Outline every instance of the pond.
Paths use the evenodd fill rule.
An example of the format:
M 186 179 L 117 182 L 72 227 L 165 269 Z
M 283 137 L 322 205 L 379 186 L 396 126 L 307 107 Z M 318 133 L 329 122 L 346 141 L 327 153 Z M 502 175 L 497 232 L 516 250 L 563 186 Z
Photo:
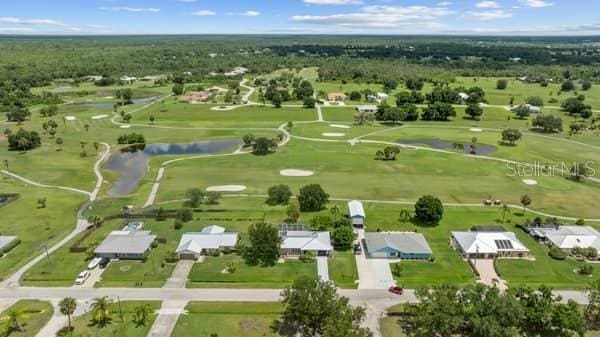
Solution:
M 490 145 L 477 143 L 475 146 L 474 153 L 471 152 L 471 142 L 456 142 L 444 140 L 434 139 L 401 139 L 396 141 L 396 142 L 400 144 L 413 145 L 417 145 L 427 146 L 435 149 L 446 150 L 463 150 L 467 154 L 484 155 L 488 155 L 497 151 L 496 147 Z
M 85 102 L 83 103 L 77 104 L 80 105 L 84 107 L 91 108 L 101 109 L 112 108 L 116 102 Z M 132 99 L 133 104 L 146 104 L 151 102 L 158 98 L 156 97 L 158 96 L 154 96 L 150 97 L 138 98 Z
M 129 194 L 136 190 L 139 184 L 148 171 L 148 166 L 150 158 L 154 156 L 167 155 L 206 154 L 218 153 L 228 149 L 242 144 L 242 140 L 238 139 L 226 139 L 224 140 L 214 140 L 175 144 L 160 144 L 134 145 L 125 148 L 111 155 L 105 164 L 104 168 L 118 173 L 120 178 L 108 189 L 108 194 L 112 196 L 119 196 Z

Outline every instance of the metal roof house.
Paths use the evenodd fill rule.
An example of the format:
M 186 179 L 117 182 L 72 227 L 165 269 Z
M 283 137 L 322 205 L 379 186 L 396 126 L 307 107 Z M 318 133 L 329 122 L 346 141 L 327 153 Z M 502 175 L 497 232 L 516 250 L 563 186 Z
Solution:
M 419 260 L 428 259 L 432 256 L 432 252 L 424 236 L 420 233 L 406 232 L 379 232 L 375 233 L 365 233 L 364 245 L 369 258 L 386 258 L 409 259 L 415 259 Z
M 96 257 L 104 257 L 112 259 L 139 260 L 143 259 L 151 249 L 152 244 L 156 238 L 156 235 L 151 235 L 149 231 L 112 231 L 105 239 L 95 250 L 94 253 Z
M 457 231 L 452 233 L 451 243 L 464 258 L 485 258 L 508 257 L 524 257 L 529 254 L 529 250 L 517 238 L 515 234 L 511 232 L 499 231 L 469 231 L 461 232 Z
M 360 113 L 375 113 L 378 111 L 378 107 L 375 105 L 364 105 L 356 107 L 356 111 Z
M 351 200 L 353 201 L 348 202 L 349 216 L 351 220 L 352 225 L 360 228 L 364 227 L 366 217 L 363 205 L 360 201 L 356 200 Z
M 600 232 L 589 226 L 558 226 L 560 227 L 542 228 L 529 227 L 530 235 L 548 242 L 564 251 L 569 253 L 576 248 L 594 248 L 600 251 Z
M 199 258 L 201 255 L 206 254 L 224 249 L 233 249 L 238 241 L 238 232 L 226 232 L 224 227 L 214 226 L 205 227 L 200 233 L 187 233 L 183 234 L 177 249 L 175 250 L 181 259 L 195 260 Z
M 280 250 L 280 255 L 284 257 L 297 257 L 306 252 L 311 252 L 317 256 L 329 256 L 333 249 L 329 232 L 319 232 L 307 230 L 304 226 L 297 226 L 281 225 L 279 234 L 281 239 Z
M 6 253 L 20 243 L 20 242 L 17 236 L 0 236 L 0 252 L 5 253 Z

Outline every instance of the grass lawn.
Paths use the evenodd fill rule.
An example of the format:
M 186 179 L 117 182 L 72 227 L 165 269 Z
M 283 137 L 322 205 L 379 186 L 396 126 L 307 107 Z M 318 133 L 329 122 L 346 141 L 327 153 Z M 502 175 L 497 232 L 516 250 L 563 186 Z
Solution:
M 218 302 L 190 302 L 186 308 L 188 314 L 181 315 L 171 336 L 184 336 L 209 337 L 213 334 L 218 334 L 219 337 L 236 337 L 240 336 L 249 337 L 275 337 L 280 336 L 272 327 L 283 311 L 283 307 L 278 303 L 232 302 L 228 303 Z
M 90 311 L 82 316 L 76 317 L 73 321 L 74 335 L 85 337 L 109 337 L 116 336 L 139 337 L 146 337 L 157 316 L 155 313 L 151 314 L 147 322 L 143 325 L 139 325 L 134 320 L 135 308 L 142 304 L 147 304 L 151 306 L 153 311 L 160 309 L 160 302 L 152 301 L 148 301 L 144 302 L 140 301 L 123 301 L 121 304 L 121 310 L 123 314 L 123 321 L 121 321 L 118 304 L 116 303 L 111 304 L 111 319 L 109 324 L 104 327 L 100 327 L 94 324 L 92 320 L 94 313 Z
M 316 266 L 316 262 L 306 263 L 294 260 L 287 260 L 283 263 L 278 263 L 273 267 L 250 266 L 245 263 L 242 258 L 236 255 L 224 255 L 219 257 L 207 257 L 203 263 L 198 263 L 194 265 L 189 275 L 188 287 L 193 287 L 209 288 L 213 287 L 226 288 L 283 288 L 289 285 L 296 279 L 301 276 L 317 277 Z M 231 263 L 235 264 L 237 270 L 233 273 L 222 273 Z
M 329 258 L 328 266 L 330 279 L 339 287 L 344 288 L 357 288 L 358 284 L 356 282 L 359 278 L 354 255 L 352 251 L 334 251 L 333 256 Z
M 0 208 L 0 232 L 4 235 L 14 235 L 19 237 L 21 243 L 0 259 L 0 277 L 4 278 L 36 256 L 43 253 L 42 244 L 50 246 L 59 241 L 75 228 L 75 215 L 77 208 L 85 201 L 85 196 L 55 189 L 31 187 L 20 181 L 12 178 L 5 178 L 3 175 L 0 179 L 0 191 L 7 193 L 19 193 L 20 198 Z M 47 197 L 47 208 L 38 208 L 37 199 Z
M 41 329 L 46 325 L 53 315 L 54 310 L 51 304 L 45 301 L 29 300 L 22 300 L 17 302 L 12 306 L 0 314 L 0 323 L 3 327 L 8 318 L 7 316 L 10 310 L 16 310 L 22 316 L 19 320 L 19 322 L 25 330 L 21 332 L 15 331 L 5 336 L 16 337 L 31 337 L 36 336 Z

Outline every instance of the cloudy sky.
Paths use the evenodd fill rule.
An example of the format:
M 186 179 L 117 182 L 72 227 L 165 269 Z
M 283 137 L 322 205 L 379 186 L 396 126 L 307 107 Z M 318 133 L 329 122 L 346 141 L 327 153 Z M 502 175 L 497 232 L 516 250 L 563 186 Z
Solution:
M 0 34 L 216 34 L 220 33 L 243 34 L 442 34 L 577 35 L 600 34 L 600 1 L 594 0 L 457 0 L 451 1 L 409 0 L 140 0 L 20 0 L 16 1 L 2 1 L 0 12 Z

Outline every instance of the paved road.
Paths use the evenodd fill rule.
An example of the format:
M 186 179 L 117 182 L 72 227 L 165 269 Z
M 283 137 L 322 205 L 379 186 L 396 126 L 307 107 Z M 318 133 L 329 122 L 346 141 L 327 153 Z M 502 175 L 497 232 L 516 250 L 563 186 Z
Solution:
M 4 170 L 0 170 L 1 173 L 22 181 L 30 185 L 37 187 L 57 189 L 65 190 L 66 191 L 73 192 L 86 195 L 91 198 L 92 197 L 92 193 L 90 192 L 74 188 L 63 186 L 49 185 L 36 182 L 33 181 L 23 177 L 11 172 Z

